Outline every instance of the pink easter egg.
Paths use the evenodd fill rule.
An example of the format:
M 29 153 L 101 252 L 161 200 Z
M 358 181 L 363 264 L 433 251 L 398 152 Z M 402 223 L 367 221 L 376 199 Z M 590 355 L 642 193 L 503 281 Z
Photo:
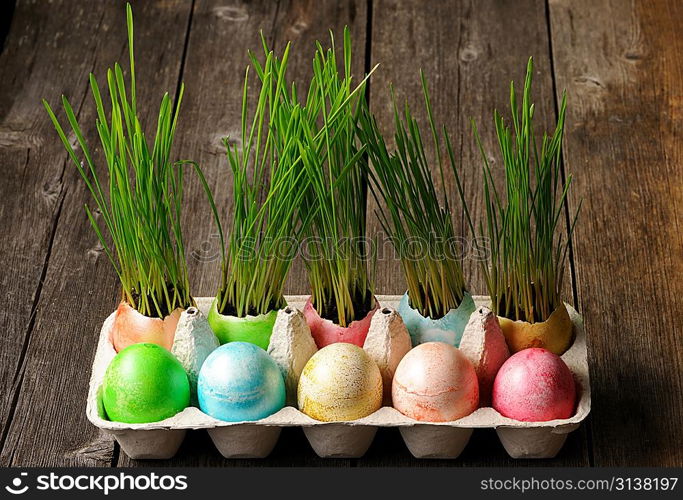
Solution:
M 439 422 L 456 420 L 470 414 L 478 408 L 479 392 L 477 376 L 472 363 L 454 346 L 440 342 L 428 342 L 416 346 L 405 355 L 397 367 L 392 384 L 392 398 L 394 407 L 406 416 L 420 421 Z
M 494 381 L 492 403 L 494 408 L 503 416 L 522 421 L 534 422 L 570 418 L 574 412 L 576 400 L 576 390 L 573 375 L 562 359 L 554 353 L 542 348 L 530 348 L 518 352 L 509 358 L 500 369 Z

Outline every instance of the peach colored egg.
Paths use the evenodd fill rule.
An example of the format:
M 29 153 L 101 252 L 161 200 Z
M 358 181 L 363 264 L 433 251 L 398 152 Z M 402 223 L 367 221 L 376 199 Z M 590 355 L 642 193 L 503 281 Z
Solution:
M 392 398 L 394 407 L 405 415 L 416 420 L 435 422 L 450 421 L 465 417 L 478 408 L 479 390 L 476 372 L 471 362 L 454 346 L 440 342 L 427 342 L 417 346 L 407 353 L 397 367 L 392 386 Z
M 576 398 L 576 390 L 573 375 L 562 359 L 548 350 L 540 348 L 531 348 L 520 351 L 509 358 L 500 369 L 494 382 L 493 393 L 493 407 L 504 416 L 522 421 L 545 421 L 568 418 L 574 413 Z

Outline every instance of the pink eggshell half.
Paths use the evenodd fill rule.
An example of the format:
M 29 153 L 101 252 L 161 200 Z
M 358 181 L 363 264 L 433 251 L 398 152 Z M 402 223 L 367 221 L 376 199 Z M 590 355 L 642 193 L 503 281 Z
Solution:
M 321 349 L 325 346 L 339 342 L 342 342 L 354 344 L 362 348 L 368 333 L 372 317 L 379 307 L 378 301 L 374 298 L 375 306 L 363 319 L 351 322 L 347 327 L 342 327 L 327 319 L 322 318 L 313 306 L 310 297 L 304 307 L 303 314 L 318 348 Z
M 429 342 L 418 345 L 406 354 L 398 365 L 392 384 L 392 398 L 394 407 L 408 417 L 421 421 L 440 422 L 456 420 L 470 414 L 478 408 L 479 392 L 476 372 L 471 362 L 454 346 L 440 342 Z
M 545 349 L 539 348 L 529 348 L 516 353 L 507 360 L 500 369 L 493 385 L 493 407 L 504 416 L 518 420 L 534 422 L 570 418 L 574 412 L 576 400 L 576 388 L 572 373 L 560 357 Z

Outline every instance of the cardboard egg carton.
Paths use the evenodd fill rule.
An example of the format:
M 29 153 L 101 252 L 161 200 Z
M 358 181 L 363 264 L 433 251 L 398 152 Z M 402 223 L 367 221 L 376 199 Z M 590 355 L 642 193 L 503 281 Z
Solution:
M 275 446 L 283 427 L 301 426 L 315 453 L 322 457 L 360 457 L 368 450 L 379 427 L 398 427 L 405 444 L 416 458 L 456 458 L 466 446 L 475 428 L 495 428 L 501 442 L 512 458 L 552 458 L 559 452 L 570 432 L 576 430 L 589 413 L 591 403 L 585 332 L 582 318 L 571 306 L 567 306 L 574 328 L 574 343 L 561 357 L 575 376 L 578 394 L 576 412 L 571 418 L 544 422 L 523 422 L 504 417 L 491 407 L 480 408 L 471 414 L 456 421 L 432 423 L 416 421 L 405 416 L 390 406 L 385 406 L 365 418 L 346 422 L 323 422 L 312 419 L 291 405 L 268 417 L 254 422 L 224 422 L 211 417 L 195 407 L 189 407 L 172 417 L 159 422 L 140 424 L 113 422 L 106 419 L 100 392 L 106 369 L 116 353 L 109 339 L 113 314 L 104 322 L 93 365 L 86 410 L 88 419 L 96 426 L 114 436 L 126 454 L 135 459 L 167 459 L 173 457 L 180 447 L 188 429 L 206 429 L 219 452 L 226 458 L 262 458 L 267 456 Z M 400 296 L 377 296 L 381 307 L 375 314 L 394 315 Z M 296 314 L 302 309 L 308 296 L 289 296 L 286 314 Z M 213 298 L 198 298 L 197 307 L 206 315 Z M 479 305 L 488 305 L 488 297 L 477 296 L 474 301 Z M 288 393 L 288 402 L 293 399 Z

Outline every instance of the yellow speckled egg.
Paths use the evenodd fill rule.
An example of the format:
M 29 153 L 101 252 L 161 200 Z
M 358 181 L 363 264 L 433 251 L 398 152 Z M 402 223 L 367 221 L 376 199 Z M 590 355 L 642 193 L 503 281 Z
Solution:
M 326 422 L 355 420 L 369 415 L 381 407 L 383 390 L 381 374 L 375 362 L 357 345 L 346 343 L 335 343 L 325 347 L 312 356 L 304 367 L 298 386 L 298 406 L 302 412 L 315 419 Z

